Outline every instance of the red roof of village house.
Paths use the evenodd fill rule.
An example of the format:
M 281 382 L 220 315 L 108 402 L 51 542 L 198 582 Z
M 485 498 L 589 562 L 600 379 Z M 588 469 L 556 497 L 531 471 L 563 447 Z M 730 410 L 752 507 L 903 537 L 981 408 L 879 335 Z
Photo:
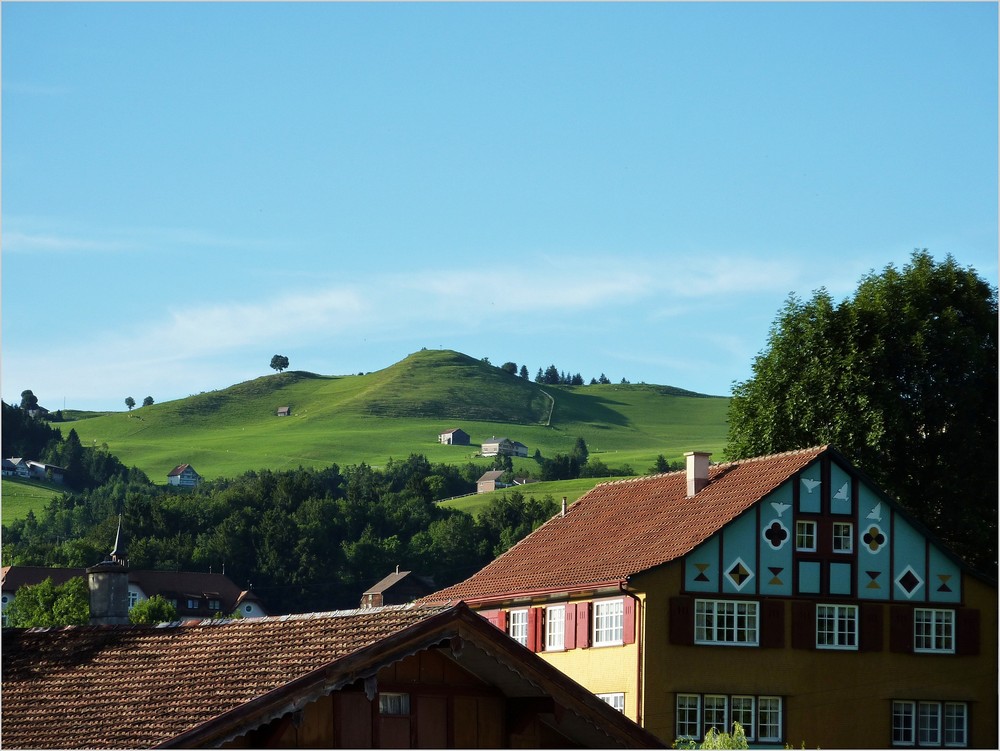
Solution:
M 558 515 L 467 580 L 426 597 L 424 602 L 443 602 L 451 600 L 484 601 L 522 593 L 581 589 L 590 586 L 617 584 L 634 574 L 682 557 L 829 449 L 828 445 L 710 466 L 708 484 L 693 497 L 687 497 L 686 471 L 599 484 L 567 509 L 565 516 Z

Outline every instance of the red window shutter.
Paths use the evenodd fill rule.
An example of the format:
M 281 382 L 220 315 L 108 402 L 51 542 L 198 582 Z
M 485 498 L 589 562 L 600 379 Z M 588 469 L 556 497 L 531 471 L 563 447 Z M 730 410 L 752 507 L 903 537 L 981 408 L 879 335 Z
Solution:
M 956 611 L 956 654 L 968 656 L 978 655 L 980 651 L 980 611 L 975 609 L 962 608 Z
M 909 653 L 913 651 L 913 609 L 906 606 L 891 606 L 890 611 L 890 651 L 897 653 Z
M 792 647 L 796 649 L 814 649 L 816 644 L 816 617 L 815 604 L 811 602 L 793 601 L 792 606 Z
M 588 602 L 584 603 L 578 603 L 576 609 L 576 647 L 581 648 L 587 648 L 591 645 L 590 632 L 590 627 L 592 603 Z
M 631 644 L 635 642 L 637 625 L 636 624 L 636 601 L 631 597 L 626 596 L 623 601 L 623 644 Z
M 485 610 L 478 613 L 478 614 L 489 622 L 495 627 L 499 627 L 498 620 L 499 615 L 501 611 L 497 610 Z
M 567 603 L 565 607 L 564 646 L 567 650 L 576 648 L 576 613 L 577 605 L 574 603 Z
M 866 652 L 878 652 L 883 650 L 883 607 L 881 603 L 862 603 L 859 608 L 859 651 Z
M 529 609 L 528 628 L 528 642 L 527 646 L 534 652 L 538 652 L 542 651 L 543 637 L 544 632 L 542 616 L 543 612 L 542 608 L 535 607 Z
M 508 616 L 507 611 L 503 610 L 498 611 L 496 624 L 499 629 L 505 633 L 507 633 L 507 626 Z
M 783 648 L 785 641 L 785 603 L 781 600 L 764 600 L 761 604 L 761 615 L 759 645 L 763 648 Z
M 668 627 L 670 643 L 679 645 L 694 645 L 694 600 L 689 597 L 671 597 L 669 603 L 669 620 Z

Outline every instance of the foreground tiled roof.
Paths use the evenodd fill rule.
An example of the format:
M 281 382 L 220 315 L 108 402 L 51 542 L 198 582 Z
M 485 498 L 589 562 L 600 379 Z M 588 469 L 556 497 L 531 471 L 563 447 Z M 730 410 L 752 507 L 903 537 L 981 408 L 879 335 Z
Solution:
M 443 611 L 439 608 L 391 607 L 365 610 L 215 622 L 203 621 L 159 627 L 70 627 L 59 629 L 4 630 L 2 640 L 2 717 L 0 744 L 8 748 L 146 748 L 168 740 L 328 664 L 363 649 Z
M 424 598 L 424 602 L 499 598 L 517 593 L 551 591 L 620 582 L 635 574 L 683 556 L 829 449 L 826 445 L 813 448 L 711 466 L 708 485 L 689 499 L 685 471 L 607 483 L 596 486 L 568 509 L 565 516 L 556 516 L 466 581 Z

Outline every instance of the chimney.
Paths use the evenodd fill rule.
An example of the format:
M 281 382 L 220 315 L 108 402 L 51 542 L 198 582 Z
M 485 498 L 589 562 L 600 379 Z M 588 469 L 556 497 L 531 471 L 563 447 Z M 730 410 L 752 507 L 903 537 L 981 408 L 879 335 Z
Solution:
M 120 515 L 114 549 L 106 560 L 87 569 L 88 583 L 90 594 L 90 624 L 95 625 L 110 625 L 129 624 L 128 570 L 122 527 L 122 520 Z
M 567 507 L 567 497 L 563 495 L 562 499 L 561 510 L 561 516 L 565 516 L 566 515 Z
M 686 459 L 687 489 L 687 497 L 691 497 L 695 495 L 708 484 L 709 466 L 709 457 L 712 455 L 708 452 L 686 452 L 684 455 Z

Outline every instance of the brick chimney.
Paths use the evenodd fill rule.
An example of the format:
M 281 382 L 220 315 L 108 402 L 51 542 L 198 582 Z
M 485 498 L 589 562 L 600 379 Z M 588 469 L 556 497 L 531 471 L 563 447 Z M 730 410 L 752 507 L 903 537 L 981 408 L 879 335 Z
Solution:
M 686 459 L 687 489 L 687 497 L 691 497 L 695 495 L 708 484 L 709 472 L 709 458 L 712 454 L 708 452 L 686 452 L 684 455 Z
M 95 625 L 110 625 L 129 624 L 128 570 L 122 527 L 122 520 L 120 516 L 114 549 L 106 560 L 87 569 L 88 583 L 90 594 L 90 624 Z

